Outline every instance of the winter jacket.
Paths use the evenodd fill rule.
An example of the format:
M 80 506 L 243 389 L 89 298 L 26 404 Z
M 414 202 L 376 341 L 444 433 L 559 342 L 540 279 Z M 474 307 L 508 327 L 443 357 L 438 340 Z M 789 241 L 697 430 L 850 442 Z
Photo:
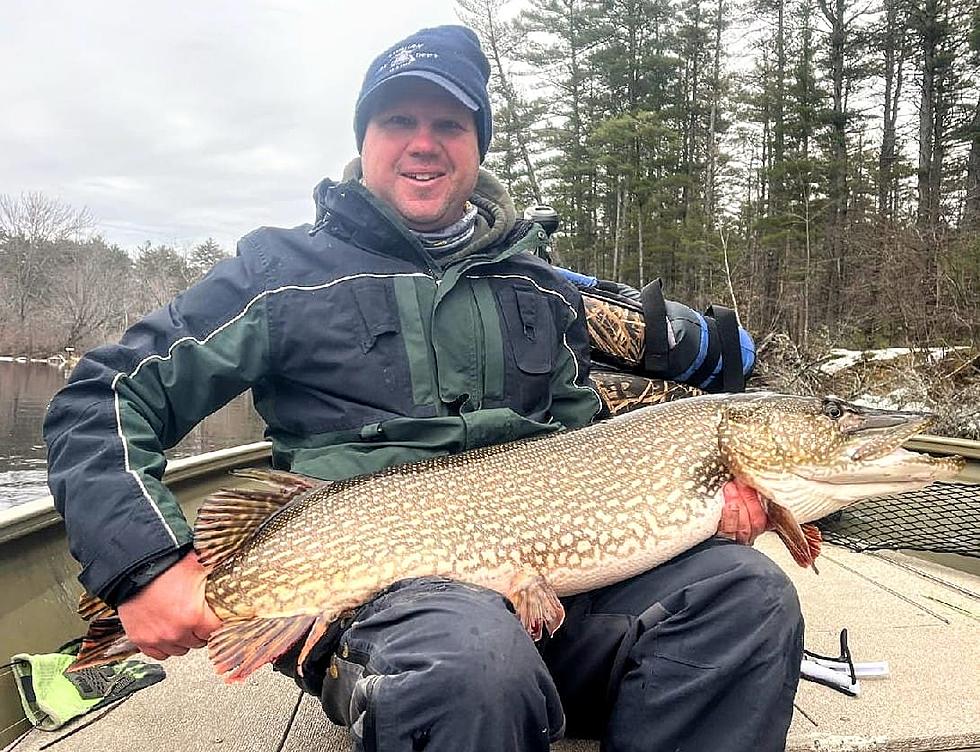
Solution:
M 600 406 L 588 380 L 588 344 L 581 301 L 575 289 L 535 255 L 547 238 L 537 225 L 515 220 L 500 184 L 483 172 L 473 200 L 481 210 L 481 231 L 463 256 L 440 267 L 386 205 L 376 199 L 356 180 L 317 186 L 317 222 L 291 229 L 260 228 L 241 239 L 236 257 L 218 264 L 204 279 L 127 331 L 119 343 L 89 351 L 52 402 L 43 428 L 49 449 L 49 483 L 58 511 L 64 516 L 71 552 L 83 567 L 79 578 L 87 590 L 113 603 L 123 599 L 190 547 L 191 530 L 174 497 L 161 482 L 166 462 L 163 454 L 205 417 L 248 388 L 273 443 L 273 465 L 324 479 L 347 478 L 389 466 L 588 423 Z

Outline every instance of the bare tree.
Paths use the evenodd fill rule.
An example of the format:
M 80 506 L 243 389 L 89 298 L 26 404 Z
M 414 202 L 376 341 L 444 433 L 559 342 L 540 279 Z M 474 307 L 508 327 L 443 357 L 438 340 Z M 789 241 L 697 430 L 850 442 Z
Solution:
M 52 313 L 59 327 L 58 333 L 62 347 L 71 347 L 80 350 L 108 339 L 122 328 L 121 322 L 125 320 L 126 298 L 119 293 L 126 288 L 132 263 L 125 251 L 115 246 L 109 246 L 99 237 L 84 243 L 65 243 L 62 259 L 64 263 L 52 285 Z
M 10 299 L 16 326 L 24 333 L 28 353 L 34 349 L 31 328 L 26 326 L 27 318 L 36 304 L 51 294 L 51 276 L 58 261 L 59 241 L 78 240 L 93 230 L 94 221 L 87 209 L 77 209 L 59 200 L 40 193 L 22 193 L 17 199 L 6 194 L 0 195 L 0 275 L 3 279 Z
M 94 221 L 87 208 L 77 209 L 62 201 L 39 192 L 26 192 L 15 198 L 5 194 L 0 194 L 0 239 L 21 238 L 29 243 L 73 239 L 77 239 L 91 232 L 94 227 Z

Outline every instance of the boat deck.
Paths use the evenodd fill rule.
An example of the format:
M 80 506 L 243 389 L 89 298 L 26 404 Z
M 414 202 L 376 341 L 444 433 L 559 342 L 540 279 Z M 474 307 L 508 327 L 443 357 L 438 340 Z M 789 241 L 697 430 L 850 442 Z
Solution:
M 861 681 L 861 696 L 854 699 L 812 682 L 801 682 L 787 750 L 864 750 L 885 751 L 980 750 L 980 577 L 899 553 L 857 554 L 828 545 L 820 559 L 821 575 L 799 569 L 773 536 L 764 536 L 759 547 L 783 566 L 797 584 L 807 623 L 807 648 L 820 653 L 837 655 L 839 629 L 847 627 L 855 661 L 888 661 L 891 671 L 890 678 Z M 314 699 L 302 696 L 291 682 L 265 668 L 240 685 L 226 686 L 214 674 L 201 650 L 166 663 L 168 679 L 135 694 L 87 726 L 88 716 L 57 732 L 31 732 L 6 748 L 8 752 L 84 752 L 113 752 L 138 749 L 142 752 L 347 752 L 350 748 L 344 731 L 328 724 Z M 599 748 L 594 742 L 566 741 L 554 746 L 555 752 L 593 752 Z

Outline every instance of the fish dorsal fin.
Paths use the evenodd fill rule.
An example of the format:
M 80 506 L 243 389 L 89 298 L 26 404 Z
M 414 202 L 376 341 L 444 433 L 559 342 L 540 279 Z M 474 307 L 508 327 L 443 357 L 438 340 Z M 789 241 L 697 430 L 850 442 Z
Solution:
M 270 487 L 265 489 L 222 489 L 209 496 L 198 512 L 194 527 L 194 547 L 201 564 L 208 569 L 212 569 L 233 554 L 259 527 L 266 520 L 301 494 L 316 487 L 322 483 L 303 476 L 282 472 L 250 469 L 235 471 L 233 475 L 261 482 Z
M 771 500 L 767 500 L 766 508 L 770 529 L 777 533 L 790 552 L 797 564 L 803 567 L 813 567 L 816 572 L 815 559 L 819 554 L 822 540 L 819 529 L 810 524 L 801 526 L 788 509 Z

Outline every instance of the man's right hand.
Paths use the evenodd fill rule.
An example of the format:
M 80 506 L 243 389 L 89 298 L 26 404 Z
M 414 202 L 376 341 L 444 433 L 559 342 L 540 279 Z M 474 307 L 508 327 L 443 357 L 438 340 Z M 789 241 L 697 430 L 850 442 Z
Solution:
M 119 605 L 117 611 L 128 638 L 146 655 L 159 660 L 186 654 L 190 649 L 204 646 L 210 634 L 221 626 L 221 621 L 208 605 L 205 598 L 206 572 L 192 550 L 175 564 L 154 579 L 137 593 Z

